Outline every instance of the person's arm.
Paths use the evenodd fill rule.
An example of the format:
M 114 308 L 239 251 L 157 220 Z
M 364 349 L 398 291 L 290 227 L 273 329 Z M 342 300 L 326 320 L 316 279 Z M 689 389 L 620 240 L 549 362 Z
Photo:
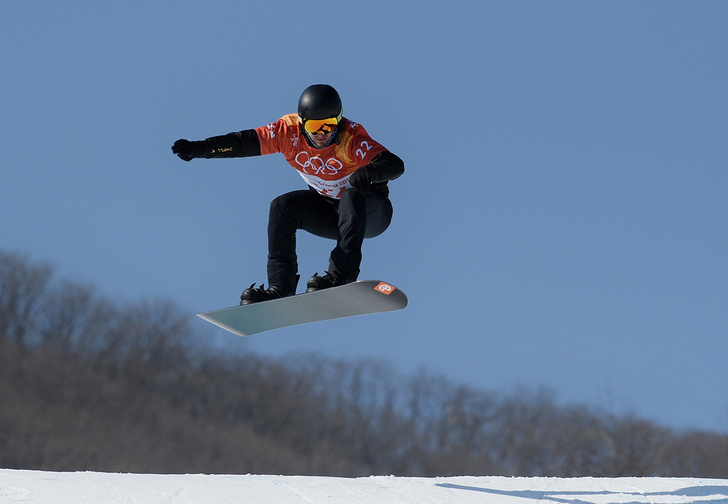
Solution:
M 384 151 L 375 157 L 368 167 L 373 173 L 372 183 L 384 182 L 396 179 L 404 173 L 404 162 L 396 155 L 388 151 Z
M 256 156 L 261 155 L 260 143 L 256 130 L 250 129 L 219 136 L 212 137 L 199 141 L 191 141 L 184 139 L 177 140 L 172 147 L 172 152 L 187 162 L 195 158 L 226 158 Z
M 349 181 L 350 185 L 357 190 L 365 194 L 368 190 L 384 188 L 389 180 L 393 180 L 404 174 L 404 163 L 399 157 L 388 151 L 384 151 L 379 154 L 367 165 L 360 167 L 350 176 Z

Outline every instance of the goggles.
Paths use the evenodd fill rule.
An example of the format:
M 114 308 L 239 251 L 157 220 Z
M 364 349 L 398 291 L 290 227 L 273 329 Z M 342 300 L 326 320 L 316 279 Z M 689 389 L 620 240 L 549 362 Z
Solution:
M 330 118 L 317 120 L 309 119 L 303 119 L 303 126 L 305 130 L 310 134 L 328 134 L 334 131 L 337 126 L 339 121 L 337 117 L 332 117 Z

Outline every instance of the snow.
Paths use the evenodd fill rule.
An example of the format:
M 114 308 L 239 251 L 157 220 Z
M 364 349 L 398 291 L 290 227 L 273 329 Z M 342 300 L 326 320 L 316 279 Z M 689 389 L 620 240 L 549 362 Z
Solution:
M 681 503 L 728 503 L 728 480 L 684 478 L 530 478 L 484 477 L 410 478 L 387 476 L 361 478 L 255 475 L 165 475 L 80 472 L 71 473 L 0 469 L 0 504 L 28 502 L 33 503 L 73 504 L 86 503 L 121 504 L 164 503 L 199 504 L 243 503 L 292 504 L 344 503 L 351 504 L 375 503 L 379 504 L 402 503 L 558 504 L 571 503 L 587 504 L 626 503 L 676 504 Z

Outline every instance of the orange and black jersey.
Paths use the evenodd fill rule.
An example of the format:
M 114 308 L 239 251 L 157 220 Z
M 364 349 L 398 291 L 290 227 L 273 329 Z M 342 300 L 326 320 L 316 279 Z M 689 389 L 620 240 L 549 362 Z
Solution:
M 367 165 L 374 175 L 371 191 L 388 194 L 387 182 L 400 176 L 404 171 L 404 162 L 370 137 L 363 126 L 344 118 L 339 125 L 335 141 L 327 147 L 317 148 L 309 144 L 300 128 L 297 114 L 289 114 L 270 124 L 250 130 L 245 130 L 207 139 L 204 143 L 204 151 L 200 157 L 210 158 L 217 157 L 241 157 L 281 153 L 292 167 L 299 173 L 309 186 L 321 194 L 337 200 L 343 191 L 349 187 L 349 177 L 358 169 Z

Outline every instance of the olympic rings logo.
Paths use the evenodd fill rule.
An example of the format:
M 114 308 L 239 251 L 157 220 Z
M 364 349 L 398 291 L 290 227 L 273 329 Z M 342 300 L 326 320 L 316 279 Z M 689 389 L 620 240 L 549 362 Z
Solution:
M 301 172 L 312 175 L 326 175 L 331 176 L 336 174 L 343 169 L 343 163 L 335 158 L 330 158 L 325 161 L 318 156 L 310 157 L 307 152 L 301 151 L 295 156 L 295 161 L 301 168 Z

